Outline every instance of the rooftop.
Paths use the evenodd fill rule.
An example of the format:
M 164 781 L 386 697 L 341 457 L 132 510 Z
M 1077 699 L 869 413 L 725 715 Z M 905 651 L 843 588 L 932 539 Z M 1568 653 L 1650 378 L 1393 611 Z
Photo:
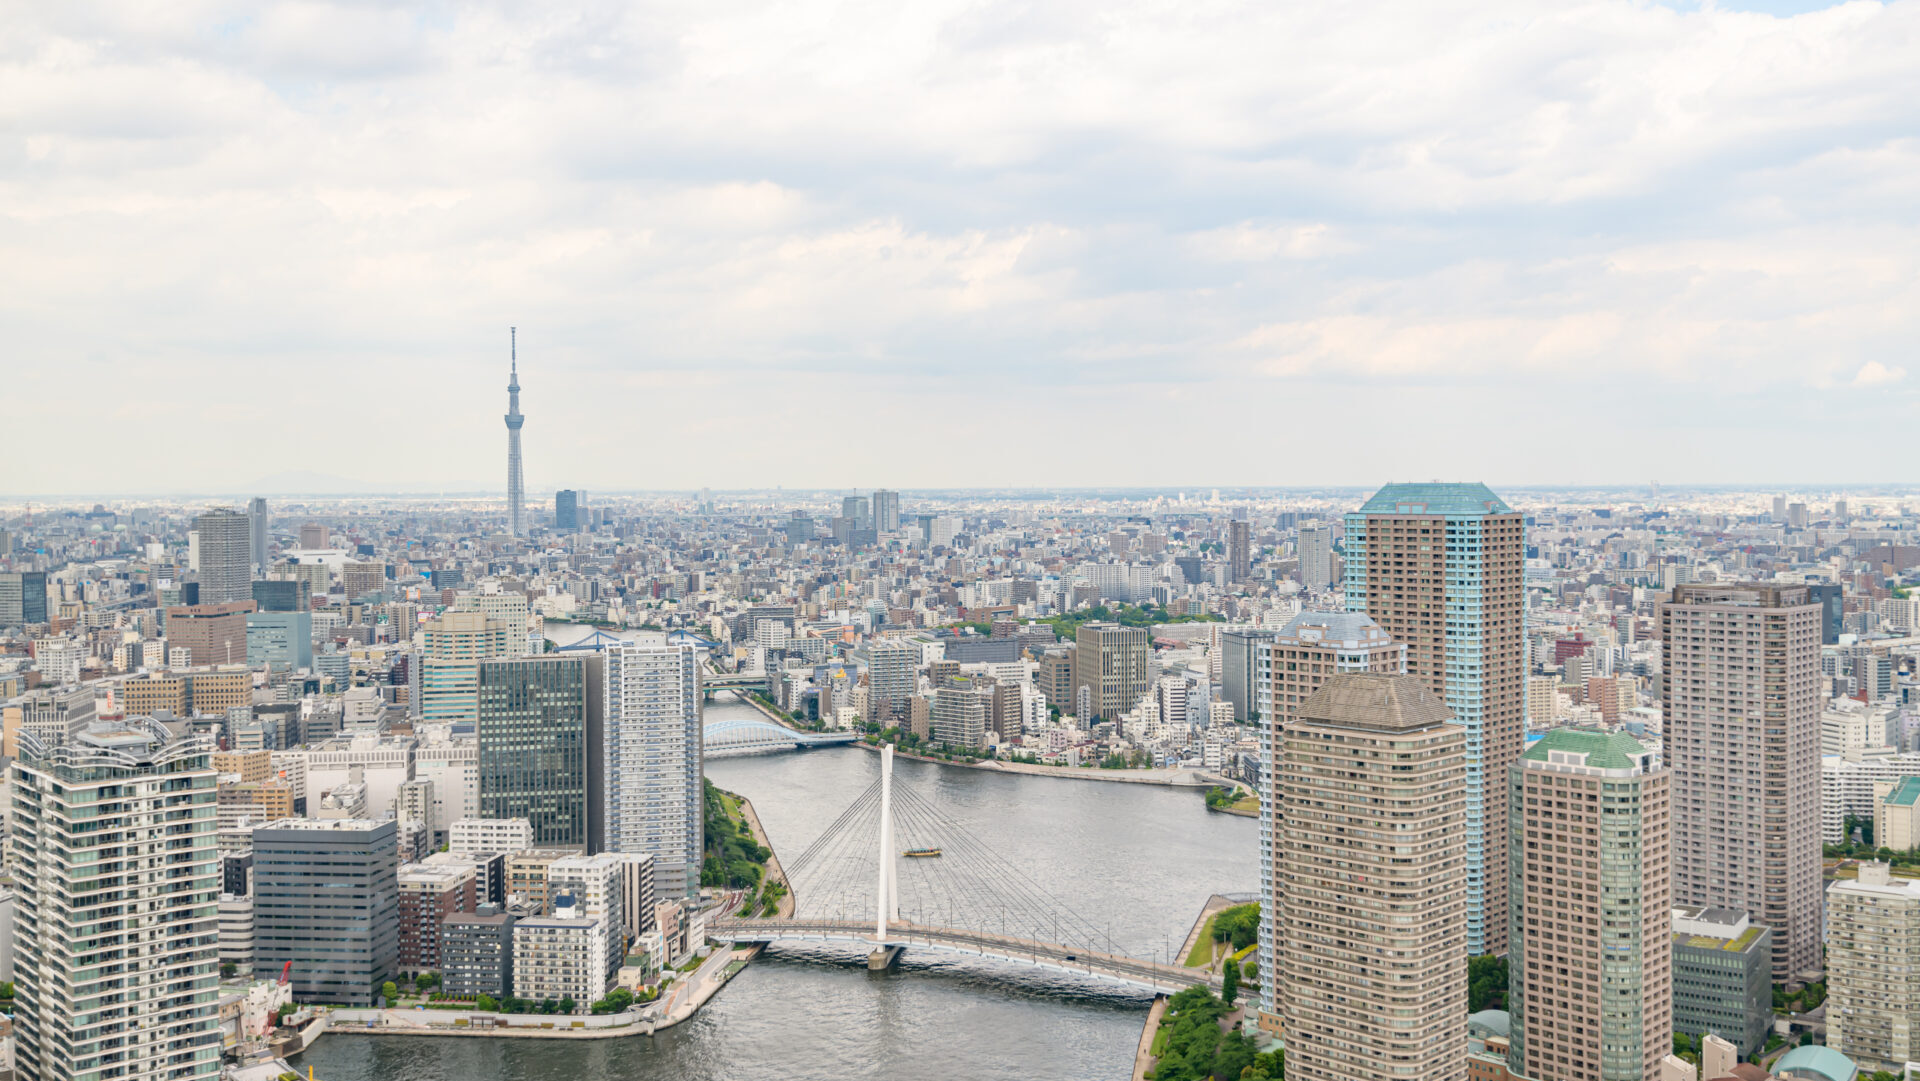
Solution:
M 1441 515 L 1478 515 L 1511 513 L 1511 508 L 1483 483 L 1390 483 L 1381 489 L 1360 508 L 1360 513 L 1369 514 Z
M 1283 637 L 1322 642 L 1334 642 L 1354 647 L 1391 640 L 1385 631 L 1367 614 L 1358 612 L 1302 612 L 1287 623 L 1279 633 Z
M 1920 776 L 1907 776 L 1899 779 L 1897 785 L 1888 793 L 1883 802 L 1891 806 L 1913 806 L 1920 797 Z
M 1577 763 L 1589 769 L 1604 770 L 1634 770 L 1643 768 L 1650 750 L 1626 733 L 1610 733 L 1594 730 L 1562 727 L 1550 730 L 1541 738 L 1533 742 L 1521 756 L 1523 761 L 1546 763 L 1562 761 L 1569 755 L 1584 756 L 1584 761 Z M 1557 751 L 1562 757 L 1559 761 L 1552 757 Z
M 1793 1076 L 1825 1079 L 1825 1081 L 1852 1081 L 1860 1073 L 1854 1063 L 1841 1053 L 1823 1045 L 1809 1045 L 1795 1048 L 1779 1059 L 1774 1066 L 1774 1073 L 1784 1076 L 1793 1070 Z
M 1343 673 L 1332 676 L 1300 707 L 1299 718 L 1301 723 L 1378 730 L 1410 731 L 1455 721 L 1453 714 L 1418 678 L 1412 676 L 1357 673 Z

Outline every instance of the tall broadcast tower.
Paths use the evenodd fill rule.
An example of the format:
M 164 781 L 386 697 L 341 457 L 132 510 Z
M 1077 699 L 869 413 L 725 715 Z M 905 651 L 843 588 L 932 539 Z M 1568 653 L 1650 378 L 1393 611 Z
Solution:
M 520 388 L 517 378 L 517 328 L 510 327 L 510 344 L 511 374 L 508 389 L 510 397 L 509 410 L 504 418 L 509 435 L 508 448 L 508 476 L 509 528 L 510 535 L 517 537 L 524 535 L 522 519 L 524 508 L 524 497 L 520 431 L 524 421 L 520 411 L 518 397 Z

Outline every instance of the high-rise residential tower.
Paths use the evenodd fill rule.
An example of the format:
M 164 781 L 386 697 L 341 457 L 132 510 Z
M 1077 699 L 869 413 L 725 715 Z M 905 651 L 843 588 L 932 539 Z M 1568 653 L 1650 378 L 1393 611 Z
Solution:
M 1229 555 L 1231 580 L 1237 582 L 1245 581 L 1251 574 L 1251 550 L 1250 523 L 1245 520 L 1234 520 L 1229 523 Z
M 1090 715 L 1080 717 L 1081 723 L 1089 723 L 1094 719 L 1114 719 L 1132 709 L 1148 688 L 1149 632 L 1143 627 L 1126 627 L 1110 622 L 1088 622 L 1076 630 L 1074 693 L 1077 702 L 1084 687 L 1089 697 Z
M 270 526 L 268 508 L 265 498 L 255 497 L 250 501 L 248 513 L 250 536 L 250 552 L 255 575 L 265 576 L 268 564 L 268 551 L 270 539 Z
M 1656 1081 L 1672 1043 L 1671 775 L 1654 753 L 1626 734 L 1557 727 L 1532 745 L 1510 769 L 1509 802 L 1508 1008 L 1512 1017 L 1510 1062 L 1521 1075 L 1567 1081 Z
M 508 388 L 510 399 L 509 409 L 504 418 L 508 433 L 508 469 L 507 486 L 509 535 L 517 537 L 523 536 L 524 491 L 523 486 L 521 440 L 520 434 L 524 419 L 520 411 L 518 396 L 520 389 L 517 377 L 517 328 L 510 328 L 510 382 Z
M 1422 681 L 1408 676 L 1348 673 L 1330 677 L 1282 732 L 1278 790 L 1288 810 L 1275 850 L 1282 931 L 1277 971 L 1261 978 L 1278 986 L 1290 1081 L 1462 1081 L 1466 1076 L 1466 988 L 1464 731 Z
M 579 493 L 574 490 L 560 490 L 555 493 L 554 510 L 554 530 L 559 533 L 572 533 L 577 531 L 581 526 Z
M 655 885 L 663 897 L 689 897 L 697 895 L 704 843 L 703 743 L 697 649 L 689 644 L 669 644 L 662 638 L 613 644 L 605 651 L 606 717 L 602 743 L 606 848 L 615 852 L 651 855 Z
M 1298 532 L 1297 551 L 1300 580 L 1305 588 L 1316 592 L 1326 590 L 1333 582 L 1330 530 L 1324 522 L 1312 522 L 1301 525 Z
M 216 508 L 200 515 L 195 520 L 199 558 L 199 604 L 212 605 L 251 600 L 252 525 L 248 516 L 226 508 Z
M 1406 672 L 1423 680 L 1445 703 L 1466 734 L 1467 949 L 1474 954 L 1505 952 L 1506 769 L 1520 756 L 1524 727 L 1524 521 L 1482 483 L 1388 484 L 1345 520 L 1345 587 L 1348 610 L 1368 613 L 1394 640 L 1406 645 Z
M 551 655 L 484 661 L 479 664 L 477 691 L 478 798 L 481 817 L 492 819 L 524 818 L 531 822 L 536 846 L 576 848 L 590 854 L 604 850 L 603 825 L 604 778 L 601 745 L 604 722 L 605 661 L 598 654 Z
M 917 674 L 921 653 L 920 647 L 903 639 L 882 639 L 875 640 L 869 649 L 869 698 L 876 708 L 891 715 L 904 716 L 907 702 L 917 690 Z
M 1257 632 L 1266 636 L 1257 643 L 1255 695 L 1263 700 L 1253 712 L 1260 745 L 1263 770 L 1260 787 L 1261 922 L 1258 933 L 1258 971 L 1275 972 L 1280 939 L 1278 883 L 1282 874 L 1276 841 L 1284 829 L 1285 801 L 1281 798 L 1278 756 L 1283 746 L 1284 730 L 1325 682 L 1342 673 L 1404 674 L 1406 647 L 1393 641 L 1372 619 L 1359 612 L 1305 612 L 1296 617 L 1278 632 Z M 1278 1034 L 1280 1017 L 1278 997 L 1271 981 L 1262 981 L 1258 1006 L 1260 1026 Z
M 93 722 L 62 747 L 45 746 L 24 733 L 9 782 L 15 898 L 13 935 L 18 1073 L 31 1081 L 62 1081 L 73 1078 L 210 1080 L 220 1076 L 217 904 L 221 890 L 220 863 L 214 843 L 216 783 L 208 742 L 198 737 L 177 737 L 147 718 L 126 722 Z
M 871 497 L 872 527 L 881 532 L 897 531 L 900 527 L 899 492 L 890 490 L 875 490 Z
M 1773 929 L 1773 979 L 1781 983 L 1820 966 L 1821 910 L 1821 606 L 1805 586 L 1767 582 L 1677 585 L 1661 608 L 1665 755 L 1675 775 L 1674 902 L 1679 904 L 1718 906 L 1740 910 Z
M 872 508 L 866 496 L 851 495 L 842 497 L 842 510 L 841 517 L 849 519 L 855 529 L 872 528 Z
M 1856 880 L 1836 879 L 1826 891 L 1827 1047 L 1858 1065 L 1864 1078 L 1869 1070 L 1904 1076 L 1907 1063 L 1920 1057 L 1920 983 L 1913 975 L 1920 967 L 1920 884 L 1910 879 L 1893 879 L 1887 863 L 1861 862 Z

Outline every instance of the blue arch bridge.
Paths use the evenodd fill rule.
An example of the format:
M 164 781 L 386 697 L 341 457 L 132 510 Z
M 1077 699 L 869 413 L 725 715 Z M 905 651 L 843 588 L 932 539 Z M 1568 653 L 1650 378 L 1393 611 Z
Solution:
M 707 758 L 807 749 L 830 745 L 842 745 L 854 742 L 858 737 L 854 732 L 835 732 L 817 733 L 798 731 L 760 717 L 711 721 L 703 725 L 704 753 Z

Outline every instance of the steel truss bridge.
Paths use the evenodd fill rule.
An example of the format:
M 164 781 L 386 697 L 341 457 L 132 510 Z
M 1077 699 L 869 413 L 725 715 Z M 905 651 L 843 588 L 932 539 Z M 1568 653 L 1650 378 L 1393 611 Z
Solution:
M 719 690 L 732 690 L 742 692 L 756 692 L 770 696 L 772 692 L 772 677 L 765 673 L 727 673 L 706 671 L 700 674 L 700 686 L 703 697 L 710 697 L 713 692 Z
M 1219 977 L 1203 969 L 1127 956 L 1116 948 L 1109 935 L 1089 923 L 910 787 L 894 792 L 891 780 L 893 747 L 883 747 L 881 774 L 786 871 L 797 907 L 793 919 L 725 918 L 708 922 L 708 937 L 733 942 L 815 942 L 854 945 L 871 949 L 870 966 L 890 966 L 904 948 L 994 959 L 1014 965 L 1082 975 L 1168 994 L 1195 985 L 1219 986 Z M 909 859 L 899 850 L 902 843 L 919 850 L 939 849 L 940 855 Z
M 843 745 L 857 740 L 857 734 L 850 732 L 813 733 L 794 730 L 765 719 L 754 717 L 741 719 L 728 719 L 708 722 L 703 725 L 704 755 L 708 758 L 806 749 L 828 745 Z

